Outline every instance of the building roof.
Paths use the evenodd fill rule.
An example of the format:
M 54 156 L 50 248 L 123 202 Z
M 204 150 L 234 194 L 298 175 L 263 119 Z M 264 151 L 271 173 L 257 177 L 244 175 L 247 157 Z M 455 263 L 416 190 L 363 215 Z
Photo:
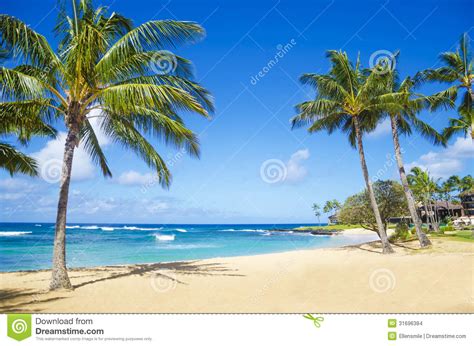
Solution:
M 460 204 L 456 204 L 449 202 L 448 203 L 445 201 L 435 201 L 427 204 L 429 205 L 427 206 L 435 207 L 438 209 L 443 209 L 458 210 L 462 209 L 462 205 Z M 424 208 L 424 204 L 423 203 L 419 203 L 418 206 L 418 208 Z

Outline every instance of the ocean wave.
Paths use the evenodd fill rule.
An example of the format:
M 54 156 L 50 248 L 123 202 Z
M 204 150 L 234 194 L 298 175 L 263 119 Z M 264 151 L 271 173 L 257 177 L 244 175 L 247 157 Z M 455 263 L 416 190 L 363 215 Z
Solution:
M 160 249 L 179 250 L 193 249 L 208 248 L 215 248 L 219 247 L 215 245 L 201 244 L 170 244 L 168 245 L 162 245 L 159 247 Z
M 164 227 L 152 228 L 141 227 L 131 226 L 126 226 L 117 228 L 115 229 L 135 230 L 151 231 L 155 231 L 160 230 Z
M 100 229 L 99 228 L 99 226 L 95 225 L 91 225 L 93 226 L 80 226 L 81 229 L 92 230 Z
M 4 232 L 0 232 L 0 237 L 16 236 L 20 236 L 28 234 L 30 234 L 33 232 L 29 232 L 11 231 L 6 231 Z
M 104 231 L 113 231 L 116 229 L 113 227 L 102 227 L 100 228 Z
M 268 232 L 268 230 L 258 229 L 223 229 L 218 231 L 225 232 L 256 232 L 261 233 Z
M 35 224 L 35 227 L 41 227 L 43 225 L 39 224 Z
M 159 241 L 174 241 L 175 239 L 175 235 L 165 235 L 155 234 L 155 239 Z
M 183 233 L 186 233 L 188 231 L 185 229 L 181 229 L 178 228 L 174 229 L 175 231 Z
M 76 225 L 72 226 L 66 225 L 66 229 L 77 229 L 82 227 L 78 225 Z M 55 226 L 51 227 L 54 228 L 54 227 Z

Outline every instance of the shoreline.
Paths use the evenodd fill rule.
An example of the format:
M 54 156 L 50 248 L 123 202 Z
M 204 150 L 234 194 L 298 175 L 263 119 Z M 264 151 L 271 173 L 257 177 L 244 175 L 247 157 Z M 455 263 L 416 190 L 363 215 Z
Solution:
M 126 263 L 87 266 L 79 267 L 68 267 L 68 271 L 75 270 L 88 270 L 97 268 L 117 267 L 139 265 L 150 265 L 160 263 L 167 263 L 165 264 L 187 261 L 203 261 L 215 259 L 225 259 L 252 256 L 279 254 L 288 253 L 298 251 L 307 251 L 342 248 L 373 242 L 373 241 L 368 242 L 364 241 L 357 244 L 327 247 L 305 248 L 272 252 L 268 252 L 256 254 L 251 254 L 228 256 L 223 256 L 189 259 L 172 261 L 150 262 Z M 334 236 L 355 235 L 365 235 L 367 236 L 374 235 L 374 232 L 362 228 L 346 229 L 345 231 L 334 232 Z M 44 269 L 31 269 L 7 271 L 0 271 L 0 275 L 10 273 L 16 273 L 47 272 L 51 270 L 49 267 Z M 292 229 L 286 230 L 280 229 L 282 230 L 272 230 L 276 232 L 284 232 L 293 231 Z M 294 231 L 294 233 L 310 233 L 310 231 L 300 232 L 302 231 Z M 316 235 L 312 235 L 316 237 L 321 236 L 327 236 L 324 234 Z
M 382 256 L 379 241 L 334 248 L 308 249 L 266 254 L 230 257 L 219 257 L 202 260 L 169 262 L 70 269 L 70 277 L 75 291 L 46 291 L 51 270 L 0 273 L 1 288 L 0 293 L 0 312 L 127 312 L 132 313 L 155 312 L 167 313 L 256 312 L 305 312 L 309 311 L 338 312 L 474 312 L 472 278 L 473 244 L 433 238 L 433 248 L 419 250 L 415 241 L 396 245 L 396 254 Z M 418 297 L 415 291 L 424 293 Z

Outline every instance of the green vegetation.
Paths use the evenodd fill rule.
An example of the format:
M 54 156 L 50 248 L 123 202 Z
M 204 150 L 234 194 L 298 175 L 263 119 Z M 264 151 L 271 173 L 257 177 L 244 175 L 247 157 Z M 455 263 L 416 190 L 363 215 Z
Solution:
M 412 232 L 406 223 L 400 222 L 402 223 L 397 224 L 396 229 L 395 227 L 395 232 L 389 237 L 391 241 L 406 241 L 414 239 L 414 236 Z
M 303 84 L 313 87 L 317 94 L 315 99 L 303 102 L 296 106 L 298 113 L 292 120 L 293 127 L 309 126 L 308 131 L 312 133 L 322 131 L 326 131 L 330 134 L 337 130 L 342 131 L 346 135 L 351 146 L 358 149 L 360 162 L 370 203 L 377 226 L 377 230 L 383 246 L 383 253 L 394 253 L 388 240 L 385 229 L 371 184 L 363 144 L 363 134 L 374 130 L 382 112 L 399 107 L 396 102 L 396 96 L 386 93 L 383 77 L 378 66 L 368 71 L 362 69 L 359 59 L 353 64 L 345 52 L 331 50 L 326 54 L 332 66 L 327 74 L 305 74 L 299 79 Z
M 295 230 L 341 230 L 352 229 L 356 229 L 361 227 L 360 225 L 340 224 L 334 224 L 336 225 L 318 226 L 307 226 L 295 228 Z
M 470 242 L 474 242 L 474 239 L 473 234 L 471 230 L 460 230 L 462 231 L 458 231 L 453 234 L 434 233 L 430 235 L 433 238 L 441 238 L 456 241 Z
M 171 183 L 171 174 L 165 162 L 147 136 L 184 150 L 192 156 L 199 157 L 199 144 L 195 134 L 186 127 L 179 113 L 197 113 L 206 119 L 213 106 L 209 92 L 194 81 L 190 61 L 163 49 L 185 43 L 194 43 L 205 35 L 204 29 L 196 23 L 171 20 L 153 20 L 135 27 L 131 20 L 115 12 L 108 14 L 106 7 L 94 8 L 91 0 L 72 0 L 72 16 L 68 16 L 64 2 L 55 29 L 59 44 L 55 52 L 45 38 L 19 19 L 9 15 L 0 15 L 0 44 L 11 52 L 17 66 L 12 68 L 1 66 L 0 73 L 1 98 L 0 113 L 19 114 L 26 119 L 41 119 L 47 114 L 63 122 L 67 130 L 55 231 L 52 276 L 49 289 L 72 288 L 66 268 L 66 223 L 67 205 L 74 152 L 81 142 L 93 160 L 101 169 L 104 176 L 110 177 L 112 173 L 90 119 L 97 118 L 101 129 L 109 138 L 138 155 L 155 173 L 160 184 L 167 188 Z M 167 63 L 170 68 L 165 70 L 160 67 Z
M 379 180 L 373 184 L 373 188 L 376 200 L 379 207 L 381 217 L 384 223 L 384 228 L 387 229 L 389 218 L 393 216 L 402 216 L 407 214 L 408 210 L 403 187 L 397 182 L 390 180 L 383 181 Z M 339 220 L 344 223 L 349 224 L 357 224 L 366 229 L 377 232 L 378 229 L 373 211 L 371 207 L 367 189 L 347 198 L 339 214 Z
M 461 101 L 458 110 L 458 118 L 449 118 L 449 126 L 444 131 L 443 135 L 448 139 L 454 134 L 457 133 L 468 135 L 469 134 L 474 141 L 474 114 L 472 104 L 473 104 L 474 94 L 472 87 L 474 76 L 472 57 L 470 50 L 469 35 L 466 33 L 462 35 L 456 52 L 447 52 L 441 53 L 439 57 L 444 66 L 434 70 L 430 68 L 422 73 L 426 80 L 451 84 L 452 86 L 439 94 L 456 101 L 459 91 L 464 90 L 464 94 L 460 97 Z

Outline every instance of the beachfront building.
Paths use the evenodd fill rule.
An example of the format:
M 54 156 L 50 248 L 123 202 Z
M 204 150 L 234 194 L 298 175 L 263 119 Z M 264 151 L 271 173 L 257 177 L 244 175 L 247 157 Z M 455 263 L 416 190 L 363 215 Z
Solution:
M 336 212 L 335 214 L 329 216 L 328 219 L 328 224 L 331 225 L 338 224 L 339 220 L 338 222 L 338 214 L 340 213 Z
M 463 215 L 466 216 L 474 216 L 474 187 L 473 189 L 460 193 L 461 202 L 463 210 Z
M 449 202 L 445 201 L 435 201 L 428 204 L 426 209 L 424 204 L 420 203 L 418 206 L 418 213 L 420 216 L 423 223 L 429 223 L 428 216 L 425 211 L 428 210 L 428 215 L 436 215 L 436 220 L 442 220 L 447 217 L 455 218 L 463 216 L 463 209 L 462 205 Z

